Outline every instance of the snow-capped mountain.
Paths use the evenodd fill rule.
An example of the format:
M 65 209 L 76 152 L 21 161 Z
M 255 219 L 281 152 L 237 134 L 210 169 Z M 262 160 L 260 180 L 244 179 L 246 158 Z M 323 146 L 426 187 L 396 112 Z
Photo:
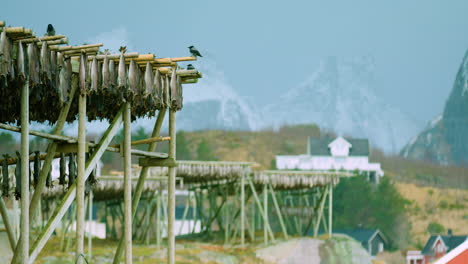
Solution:
M 371 58 L 367 57 L 348 59 L 338 59 L 334 57 L 329 57 L 321 63 L 320 67 L 306 80 L 298 86 L 288 91 L 276 102 L 264 108 L 263 114 L 266 121 L 277 127 L 286 124 L 315 123 L 323 128 L 335 131 L 337 134 L 369 138 L 372 145 L 377 146 L 388 152 L 397 152 L 419 130 L 418 125 L 405 114 L 384 102 L 375 92 L 374 88 L 377 84 L 373 74 L 374 64 Z
M 468 51 L 467 51 L 461 64 L 458 72 L 450 95 L 445 105 L 443 114 L 430 123 L 428 127 L 422 131 L 419 135 L 409 142 L 402 151 L 401 155 L 405 157 L 424 160 L 428 160 L 442 164 L 453 164 L 466 166 L 468 163 Z
M 214 62 L 205 61 L 199 64 L 199 70 L 203 73 L 203 77 L 197 85 L 188 85 L 184 86 L 184 108 L 178 115 L 178 128 L 185 130 L 217 129 L 234 130 L 254 130 L 259 128 L 259 120 L 257 112 L 241 97 L 235 91 L 225 78 L 223 73 Z

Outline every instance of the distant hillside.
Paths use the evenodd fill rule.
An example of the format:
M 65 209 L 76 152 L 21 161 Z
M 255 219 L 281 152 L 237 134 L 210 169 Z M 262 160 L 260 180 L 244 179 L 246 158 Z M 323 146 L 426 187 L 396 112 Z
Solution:
M 264 131 L 226 131 L 216 130 L 192 132 L 178 132 L 178 159 L 184 159 L 246 161 L 256 161 L 262 169 L 275 168 L 275 155 L 306 154 L 307 136 L 335 135 L 331 132 L 323 131 L 315 125 L 297 125 L 295 126 L 283 126 L 277 131 L 270 130 Z M 374 162 L 380 162 L 386 175 L 398 181 L 430 186 L 462 188 L 468 189 L 468 168 L 444 166 L 424 161 L 409 160 L 398 156 L 390 156 L 375 148 L 371 140 L 371 154 L 370 159 Z M 164 151 L 166 146 L 160 145 L 160 150 Z
M 437 163 L 446 165 L 453 164 L 468 167 L 468 51 L 467 51 L 461 64 L 458 72 L 450 95 L 446 103 L 443 114 L 438 117 L 434 120 L 416 137 L 409 142 L 401 152 L 401 155 L 408 158 L 432 161 Z

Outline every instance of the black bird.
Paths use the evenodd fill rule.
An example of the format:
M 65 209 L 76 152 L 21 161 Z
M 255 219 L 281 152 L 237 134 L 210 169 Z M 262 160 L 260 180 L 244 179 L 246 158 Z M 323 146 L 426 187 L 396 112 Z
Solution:
M 188 49 L 189 47 L 190 53 L 191 53 L 193 57 L 203 57 L 197 49 L 193 46 L 189 46 Z
M 47 32 L 46 35 L 49 36 L 54 36 L 55 34 L 55 30 L 52 24 L 48 24 L 47 28 Z
M 186 69 L 189 70 L 195 70 L 195 68 L 192 64 L 188 64 Z

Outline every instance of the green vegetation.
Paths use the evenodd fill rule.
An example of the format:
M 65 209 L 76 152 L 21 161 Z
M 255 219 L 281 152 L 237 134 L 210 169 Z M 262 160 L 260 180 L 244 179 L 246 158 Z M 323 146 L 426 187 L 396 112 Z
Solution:
M 427 227 L 427 232 L 431 234 L 432 235 L 440 234 L 445 233 L 445 228 L 442 224 L 435 222 L 430 222 L 428 226 Z
M 335 228 L 356 228 L 360 226 L 364 228 L 375 228 L 381 230 L 387 237 L 393 249 L 401 248 L 405 248 L 409 242 L 409 235 L 410 225 L 407 216 L 407 206 L 409 202 L 403 198 L 392 183 L 388 178 L 384 178 L 380 184 L 376 186 L 371 183 L 363 176 L 348 178 L 343 178 L 336 187 L 334 193 L 334 224 Z
M 218 160 L 214 153 L 212 146 L 208 140 L 204 139 L 198 144 L 197 151 L 196 150 L 197 156 L 197 160 L 210 161 L 214 161 Z

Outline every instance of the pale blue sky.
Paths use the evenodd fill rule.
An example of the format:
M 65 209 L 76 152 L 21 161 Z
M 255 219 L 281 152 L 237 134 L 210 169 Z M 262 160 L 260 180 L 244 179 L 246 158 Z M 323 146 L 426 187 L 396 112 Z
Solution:
M 374 57 L 376 64 L 377 92 L 386 98 L 388 102 L 411 114 L 420 121 L 426 122 L 440 112 L 453 84 L 454 77 L 465 52 L 468 48 L 468 0 L 384 1 L 375 0 L 311 1 L 111 1 L 27 1 L 15 0 L 3 2 L 0 12 L 0 19 L 14 26 L 25 25 L 41 35 L 49 22 L 55 25 L 57 33 L 64 33 L 69 36 L 72 44 L 80 44 L 107 32 L 123 31 L 129 45 L 138 52 L 154 52 L 160 56 L 177 56 L 187 54 L 187 46 L 194 44 L 204 54 L 217 62 L 224 72 L 227 79 L 240 94 L 262 104 L 277 97 L 287 89 L 296 86 L 314 72 L 321 59 L 328 56 L 347 57 L 366 55 Z

